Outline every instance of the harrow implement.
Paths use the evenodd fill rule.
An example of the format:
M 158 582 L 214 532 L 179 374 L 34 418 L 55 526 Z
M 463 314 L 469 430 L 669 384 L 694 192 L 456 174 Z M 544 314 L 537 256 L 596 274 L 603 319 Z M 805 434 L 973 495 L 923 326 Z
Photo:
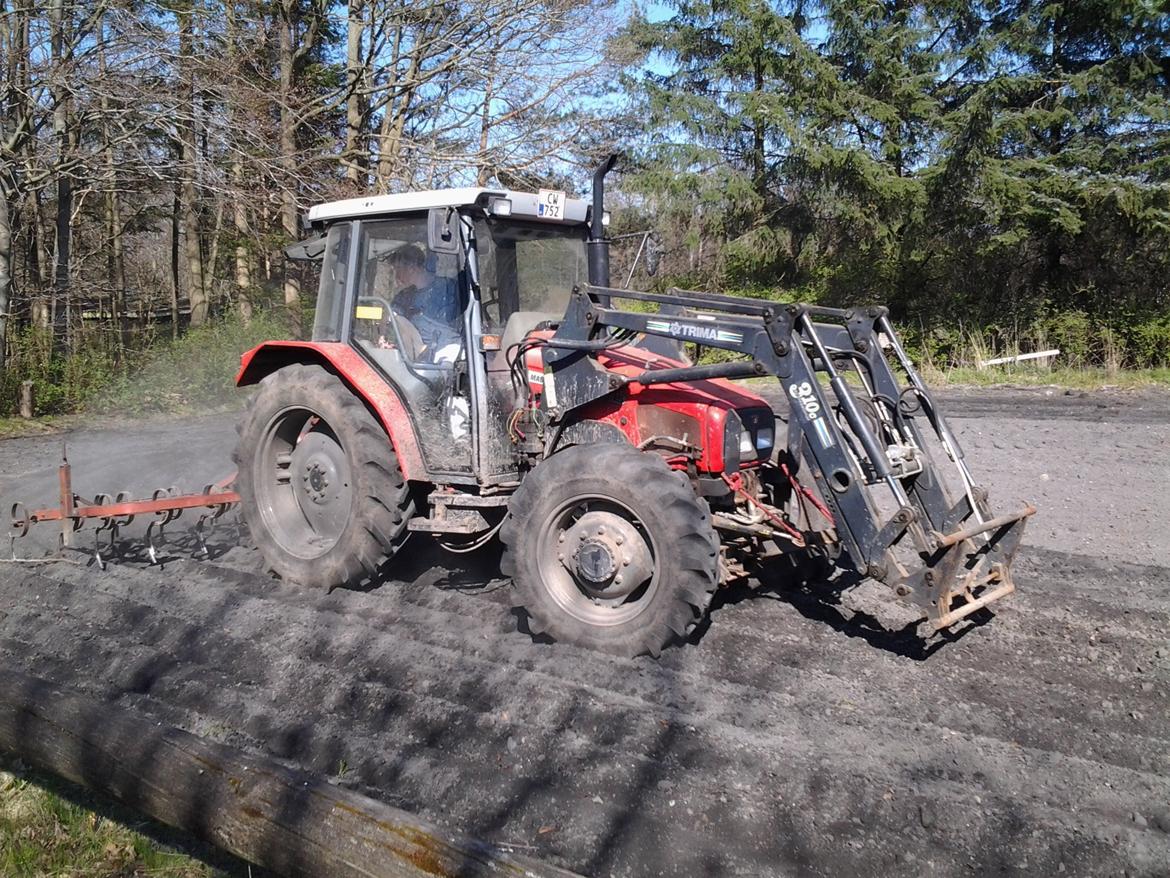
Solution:
M 199 493 L 180 493 L 176 486 L 153 491 L 150 499 L 133 499 L 127 490 L 114 495 L 98 494 L 90 502 L 73 491 L 72 470 L 65 451 L 58 469 L 59 506 L 28 511 L 26 504 L 18 501 L 12 504 L 10 512 L 10 556 L 16 558 L 16 542 L 28 535 L 33 525 L 59 522 L 59 549 L 74 548 L 74 536 L 90 521 L 96 522 L 95 541 L 92 553 L 94 562 L 104 569 L 106 557 L 115 553 L 120 531 L 141 516 L 154 516 L 147 526 L 145 537 L 147 555 L 152 564 L 159 564 L 159 548 L 165 537 L 165 526 L 180 518 L 185 510 L 203 510 L 194 527 L 194 535 L 198 544 L 197 557 L 207 557 L 209 553 L 205 537 L 205 527 L 219 519 L 232 507 L 240 502 L 240 495 L 233 490 L 236 474 L 208 485 Z

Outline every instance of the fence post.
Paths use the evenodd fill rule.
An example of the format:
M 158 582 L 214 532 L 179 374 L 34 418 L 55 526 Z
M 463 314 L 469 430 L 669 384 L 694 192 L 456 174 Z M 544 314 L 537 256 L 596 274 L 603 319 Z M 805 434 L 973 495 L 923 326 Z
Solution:
M 21 381 L 20 391 L 19 410 L 20 417 L 26 419 L 31 419 L 34 415 L 34 383 L 30 380 Z

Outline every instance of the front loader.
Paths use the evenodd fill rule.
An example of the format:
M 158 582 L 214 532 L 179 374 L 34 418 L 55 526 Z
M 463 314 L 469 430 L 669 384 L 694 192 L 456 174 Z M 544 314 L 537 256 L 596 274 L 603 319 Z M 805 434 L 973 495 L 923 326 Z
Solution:
M 826 559 L 890 586 L 893 598 L 920 609 L 933 631 L 947 627 L 1013 591 L 1011 564 L 1032 507 L 997 515 L 969 471 L 959 444 L 881 307 L 844 310 L 679 290 L 653 293 L 610 287 L 603 190 L 609 162 L 595 174 L 592 204 L 547 189 L 534 194 L 474 187 L 362 198 L 316 206 L 308 217 L 321 236 L 300 246 L 300 255 L 321 260 L 321 278 L 312 341 L 265 343 L 244 355 L 237 383 L 257 388 L 240 428 L 236 486 L 245 522 L 270 567 L 284 579 L 321 587 L 357 584 L 389 569 L 413 533 L 430 534 L 447 550 L 467 553 L 500 539 L 503 565 L 533 633 L 620 655 L 654 654 L 683 638 L 701 621 L 717 588 L 743 575 L 782 580 L 804 557 Z M 709 349 L 726 352 L 717 363 L 698 356 Z

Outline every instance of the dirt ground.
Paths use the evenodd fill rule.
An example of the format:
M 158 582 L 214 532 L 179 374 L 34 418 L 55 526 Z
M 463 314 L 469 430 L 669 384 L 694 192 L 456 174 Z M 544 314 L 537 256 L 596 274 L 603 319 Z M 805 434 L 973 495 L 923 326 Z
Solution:
M 871 587 L 843 594 L 825 583 L 720 592 L 708 627 L 660 659 L 619 660 L 559 645 L 538 645 L 518 630 L 507 583 L 494 574 L 495 555 L 461 560 L 415 537 L 388 580 L 367 591 L 310 592 L 272 580 L 230 523 L 215 531 L 212 561 L 190 561 L 189 544 L 171 546 L 162 569 L 132 559 L 101 572 L 73 562 L 31 567 L 0 563 L 0 660 L 220 741 L 302 765 L 399 807 L 589 875 L 1090 874 L 1170 875 L 1170 465 L 1170 394 L 954 390 L 942 396 L 974 471 L 1002 508 L 1024 498 L 1038 504 L 1017 563 L 1018 594 L 997 605 L 993 619 L 925 644 L 912 627 L 884 629 Z M 231 423 L 206 420 L 102 428 L 67 437 L 80 493 L 178 485 L 193 490 L 230 470 Z M 52 501 L 59 438 L 0 441 L 0 500 Z

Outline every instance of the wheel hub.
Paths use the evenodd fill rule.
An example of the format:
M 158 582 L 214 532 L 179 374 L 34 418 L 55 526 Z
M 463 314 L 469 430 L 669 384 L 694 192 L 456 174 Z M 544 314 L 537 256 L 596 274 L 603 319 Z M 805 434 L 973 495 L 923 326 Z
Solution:
M 289 468 L 295 500 L 312 531 L 314 539 L 333 540 L 339 534 L 348 515 L 352 492 L 350 485 L 349 467 L 342 448 L 330 433 L 314 431 L 301 436 L 292 453 Z
M 612 512 L 594 511 L 585 514 L 559 536 L 562 548 L 557 557 L 582 589 L 594 602 L 609 606 L 618 606 L 639 588 L 653 574 L 653 557 L 644 537 L 632 522 Z
M 338 480 L 337 468 L 335 463 L 330 458 L 319 453 L 312 453 L 305 462 L 302 477 L 302 483 L 304 491 L 312 502 L 321 504 L 327 501 L 327 489 Z
M 599 584 L 603 584 L 612 578 L 616 571 L 616 565 L 613 553 L 609 544 L 595 539 L 590 539 L 580 545 L 575 560 L 578 572 L 587 582 Z

